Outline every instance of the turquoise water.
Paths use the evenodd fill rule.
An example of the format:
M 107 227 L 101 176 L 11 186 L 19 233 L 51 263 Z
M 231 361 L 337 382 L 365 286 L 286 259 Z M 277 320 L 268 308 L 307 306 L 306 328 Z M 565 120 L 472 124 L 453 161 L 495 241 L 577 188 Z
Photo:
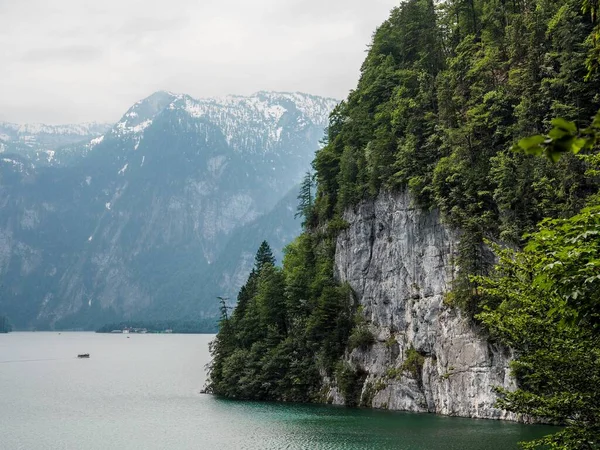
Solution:
M 415 450 L 429 449 L 468 450 L 474 449 L 505 450 L 517 448 L 517 442 L 550 433 L 553 428 L 492 421 L 451 418 L 426 414 L 414 414 L 309 405 L 294 405 L 227 401 L 198 393 L 204 384 L 204 365 L 209 362 L 208 346 L 211 336 L 189 335 L 101 335 L 90 333 L 14 333 L 0 336 L 0 448 L 5 449 L 225 449 L 392 449 Z M 77 360 L 76 355 L 83 352 L 92 354 L 90 360 Z

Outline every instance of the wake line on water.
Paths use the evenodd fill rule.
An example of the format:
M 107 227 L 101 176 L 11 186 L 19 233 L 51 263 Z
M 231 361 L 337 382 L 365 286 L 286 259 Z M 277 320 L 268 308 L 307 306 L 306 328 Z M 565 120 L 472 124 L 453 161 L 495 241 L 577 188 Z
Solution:
M 70 358 L 54 358 L 52 359 L 36 359 L 20 360 L 16 360 L 0 361 L 0 364 L 15 363 L 32 362 L 51 361 L 55 361 L 66 360 Z

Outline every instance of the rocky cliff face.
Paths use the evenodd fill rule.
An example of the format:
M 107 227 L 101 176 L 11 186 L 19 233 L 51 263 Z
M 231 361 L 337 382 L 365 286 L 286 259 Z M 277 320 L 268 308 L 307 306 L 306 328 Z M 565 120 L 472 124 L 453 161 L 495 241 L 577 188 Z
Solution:
M 366 375 L 362 393 L 362 402 L 379 408 L 481 418 L 514 419 L 510 414 L 493 407 L 496 399 L 493 386 L 513 387 L 508 368 L 510 353 L 487 342 L 471 322 L 458 311 L 445 305 L 444 300 L 456 271 L 453 261 L 459 237 L 443 225 L 436 212 L 425 212 L 413 206 L 408 195 L 384 193 L 374 200 L 364 202 L 344 215 L 350 227 L 338 237 L 335 261 L 336 275 L 340 281 L 349 283 L 357 295 L 368 325 L 376 338 L 375 344 L 366 349 L 354 349 L 347 357 L 348 363 Z M 344 402 L 334 387 L 329 397 L 335 404 Z

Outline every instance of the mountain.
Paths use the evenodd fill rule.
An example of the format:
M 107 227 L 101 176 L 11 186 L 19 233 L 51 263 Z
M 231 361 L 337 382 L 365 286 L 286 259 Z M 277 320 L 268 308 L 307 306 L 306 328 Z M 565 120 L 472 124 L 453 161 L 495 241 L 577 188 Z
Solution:
M 102 135 L 111 128 L 112 124 L 102 123 L 87 123 L 63 125 L 29 124 L 21 125 L 4 122 L 0 122 L 0 153 L 18 154 L 37 164 L 46 165 L 52 165 L 56 163 L 54 159 L 56 149 L 90 140 Z
M 274 250 L 274 254 L 277 263 L 282 263 L 284 255 L 282 249 L 301 233 L 300 221 L 294 218 L 298 202 L 297 198 L 299 187 L 295 187 L 269 212 L 261 216 L 251 223 L 234 231 L 224 250 L 204 277 L 206 285 L 210 280 L 217 280 L 212 297 L 219 295 L 230 297 L 229 303 L 233 304 L 240 286 L 245 283 L 248 275 L 254 264 L 255 254 L 262 241 L 267 240 Z
M 17 328 L 93 328 L 106 322 L 127 319 L 177 319 L 183 317 L 210 317 L 216 313 L 215 294 L 236 292 L 248 272 L 248 256 L 265 237 L 280 247 L 297 233 L 300 225 L 292 220 L 296 193 L 291 191 L 309 167 L 336 100 L 301 94 L 261 92 L 248 97 L 233 96 L 217 99 L 195 99 L 186 95 L 158 92 L 132 106 L 116 124 L 98 137 L 54 149 L 53 164 L 41 165 L 22 152 L 4 153 L 0 159 L 0 288 L 0 312 L 6 313 Z M 281 226 L 269 229 L 272 218 L 281 217 Z

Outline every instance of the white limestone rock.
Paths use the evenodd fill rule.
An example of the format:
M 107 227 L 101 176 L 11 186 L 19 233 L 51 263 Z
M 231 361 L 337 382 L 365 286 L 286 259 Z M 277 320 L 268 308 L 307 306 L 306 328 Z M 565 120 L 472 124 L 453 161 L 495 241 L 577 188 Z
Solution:
M 378 341 L 367 350 L 356 349 L 345 357 L 350 364 L 367 372 L 363 395 L 376 387 L 372 407 L 478 418 L 517 419 L 513 414 L 495 408 L 495 385 L 513 389 L 515 384 L 509 373 L 510 351 L 490 344 L 472 322 L 459 311 L 444 304 L 444 296 L 449 290 L 457 269 L 454 262 L 459 236 L 441 223 L 437 212 L 426 212 L 413 205 L 407 193 L 381 193 L 375 200 L 363 202 L 344 216 L 350 227 L 338 236 L 335 260 L 336 277 L 342 282 L 348 282 L 355 291 L 367 321 Z M 416 376 L 400 369 L 411 347 L 424 356 L 422 371 Z M 329 399 L 334 403 L 343 403 L 342 397 L 332 388 Z

